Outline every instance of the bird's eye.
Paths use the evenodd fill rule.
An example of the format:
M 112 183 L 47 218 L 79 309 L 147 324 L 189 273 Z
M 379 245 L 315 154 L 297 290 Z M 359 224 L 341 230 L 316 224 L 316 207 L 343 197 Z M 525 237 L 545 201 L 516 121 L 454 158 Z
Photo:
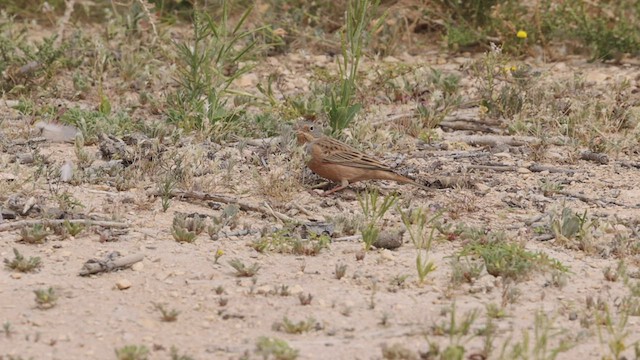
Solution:
M 312 131 L 314 130 L 314 128 L 311 124 L 311 126 L 309 126 L 309 130 Z

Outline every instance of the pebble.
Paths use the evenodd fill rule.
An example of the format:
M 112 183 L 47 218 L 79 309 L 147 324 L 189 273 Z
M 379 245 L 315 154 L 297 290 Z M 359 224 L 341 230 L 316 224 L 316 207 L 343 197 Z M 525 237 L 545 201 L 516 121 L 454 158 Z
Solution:
M 133 271 L 140 271 L 144 269 L 144 263 L 140 261 L 132 265 L 131 267 Z
M 129 288 L 133 285 L 132 284 L 129 280 L 125 279 L 121 279 L 116 282 L 116 287 L 120 290 L 124 290 Z

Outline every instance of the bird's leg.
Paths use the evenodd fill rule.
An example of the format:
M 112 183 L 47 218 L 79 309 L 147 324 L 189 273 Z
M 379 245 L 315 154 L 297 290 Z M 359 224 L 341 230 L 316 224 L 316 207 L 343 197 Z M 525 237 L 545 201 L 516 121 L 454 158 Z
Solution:
M 341 185 L 338 186 L 330 190 L 326 191 L 321 195 L 323 196 L 327 196 L 338 191 L 342 190 L 347 187 L 348 187 L 349 183 L 348 180 L 344 179 L 341 181 Z

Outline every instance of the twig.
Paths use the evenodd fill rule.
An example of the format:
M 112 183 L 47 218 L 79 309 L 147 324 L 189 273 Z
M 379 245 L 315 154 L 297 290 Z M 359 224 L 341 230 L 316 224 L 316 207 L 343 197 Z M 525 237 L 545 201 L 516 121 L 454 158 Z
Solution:
M 128 267 L 144 259 L 144 254 L 139 254 L 122 257 L 115 257 L 120 255 L 116 252 L 111 254 L 105 259 L 101 260 L 97 259 L 90 259 L 84 264 L 79 273 L 80 276 L 85 276 L 102 272 L 108 272 Z
M 540 172 L 547 171 L 550 173 L 560 173 L 573 174 L 577 172 L 577 170 L 570 169 L 566 169 L 549 166 L 537 164 L 533 164 L 527 168 L 533 172 Z
M 555 235 L 551 234 L 543 234 L 533 238 L 534 241 L 538 241 L 542 242 L 543 241 L 547 241 L 551 240 L 555 238 Z
M 129 227 L 129 224 L 121 222 L 105 221 L 86 219 L 47 220 L 45 219 L 38 219 L 36 220 L 23 220 L 4 224 L 0 224 L 0 232 L 9 231 L 39 224 L 43 224 L 44 226 L 51 225 L 60 225 L 66 222 L 73 224 L 82 224 L 88 226 L 96 226 L 108 228 L 125 228 Z
M 236 204 L 242 211 L 251 211 L 263 213 L 263 214 L 272 216 L 284 222 L 289 222 L 298 223 L 301 222 L 267 207 L 255 205 L 241 201 L 241 200 L 223 195 L 192 191 L 173 190 L 170 195 L 171 197 L 175 197 L 205 201 L 213 201 L 228 204 Z M 150 193 L 155 196 L 162 196 L 159 191 L 156 190 Z
M 332 242 L 353 241 L 357 241 L 363 238 L 362 237 L 361 235 L 351 235 L 353 236 L 348 236 L 332 239 Z
M 585 160 L 596 162 L 602 164 L 607 164 L 609 161 L 608 157 L 606 154 L 589 151 L 584 151 L 580 153 L 580 159 Z
M 446 140 L 453 141 L 463 142 L 473 146 L 484 146 L 495 147 L 500 145 L 517 146 L 533 145 L 541 143 L 539 138 L 528 136 L 512 136 L 490 135 L 465 135 L 461 136 L 446 136 Z
M 504 172 L 517 171 L 517 167 L 513 166 L 501 165 L 469 165 L 468 164 L 467 169 L 488 170 Z
M 491 127 L 487 125 L 481 124 L 474 122 L 470 122 L 462 120 L 445 120 L 439 123 L 440 128 L 445 128 L 453 130 L 464 131 L 479 131 L 487 133 L 498 134 L 502 132 L 500 129 Z
M 555 193 L 561 194 L 567 196 L 576 198 L 586 203 L 594 204 L 599 206 L 603 206 L 603 204 L 610 204 L 625 207 L 629 207 L 628 205 L 617 202 L 616 201 L 599 199 L 595 198 L 591 198 L 587 196 L 579 194 L 570 193 L 570 192 L 564 190 L 560 190 Z

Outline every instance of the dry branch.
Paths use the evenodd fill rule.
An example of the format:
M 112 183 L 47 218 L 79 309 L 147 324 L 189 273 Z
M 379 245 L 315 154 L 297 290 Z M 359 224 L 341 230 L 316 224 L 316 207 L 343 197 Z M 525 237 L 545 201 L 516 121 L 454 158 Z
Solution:
M 606 154 L 588 151 L 584 151 L 580 153 L 580 159 L 582 160 L 586 160 L 596 162 L 602 164 L 607 164 L 609 161 L 608 157 Z
M 177 197 L 187 199 L 194 199 L 204 201 L 213 201 L 228 204 L 236 204 L 242 211 L 252 211 L 275 217 L 275 218 L 284 222 L 289 222 L 298 223 L 299 221 L 276 211 L 269 207 L 255 205 L 239 200 L 239 199 L 223 195 L 192 191 L 173 190 L 170 195 L 172 197 Z M 160 192 L 156 190 L 151 193 L 154 196 L 163 196 Z
M 466 169 L 487 170 L 505 172 L 517 171 L 517 167 L 515 166 L 501 165 L 468 165 Z
M 129 267 L 138 262 L 143 260 L 144 256 L 143 254 L 139 254 L 122 257 L 119 257 L 119 253 L 115 252 L 110 254 L 103 260 L 95 259 L 90 259 L 84 264 L 79 273 L 80 276 L 85 276 L 102 272 L 108 272 Z
M 577 170 L 570 169 L 566 169 L 555 167 L 544 165 L 537 164 L 533 164 L 527 168 L 533 172 L 540 172 L 547 171 L 550 173 L 560 173 L 573 174 L 577 172 Z

